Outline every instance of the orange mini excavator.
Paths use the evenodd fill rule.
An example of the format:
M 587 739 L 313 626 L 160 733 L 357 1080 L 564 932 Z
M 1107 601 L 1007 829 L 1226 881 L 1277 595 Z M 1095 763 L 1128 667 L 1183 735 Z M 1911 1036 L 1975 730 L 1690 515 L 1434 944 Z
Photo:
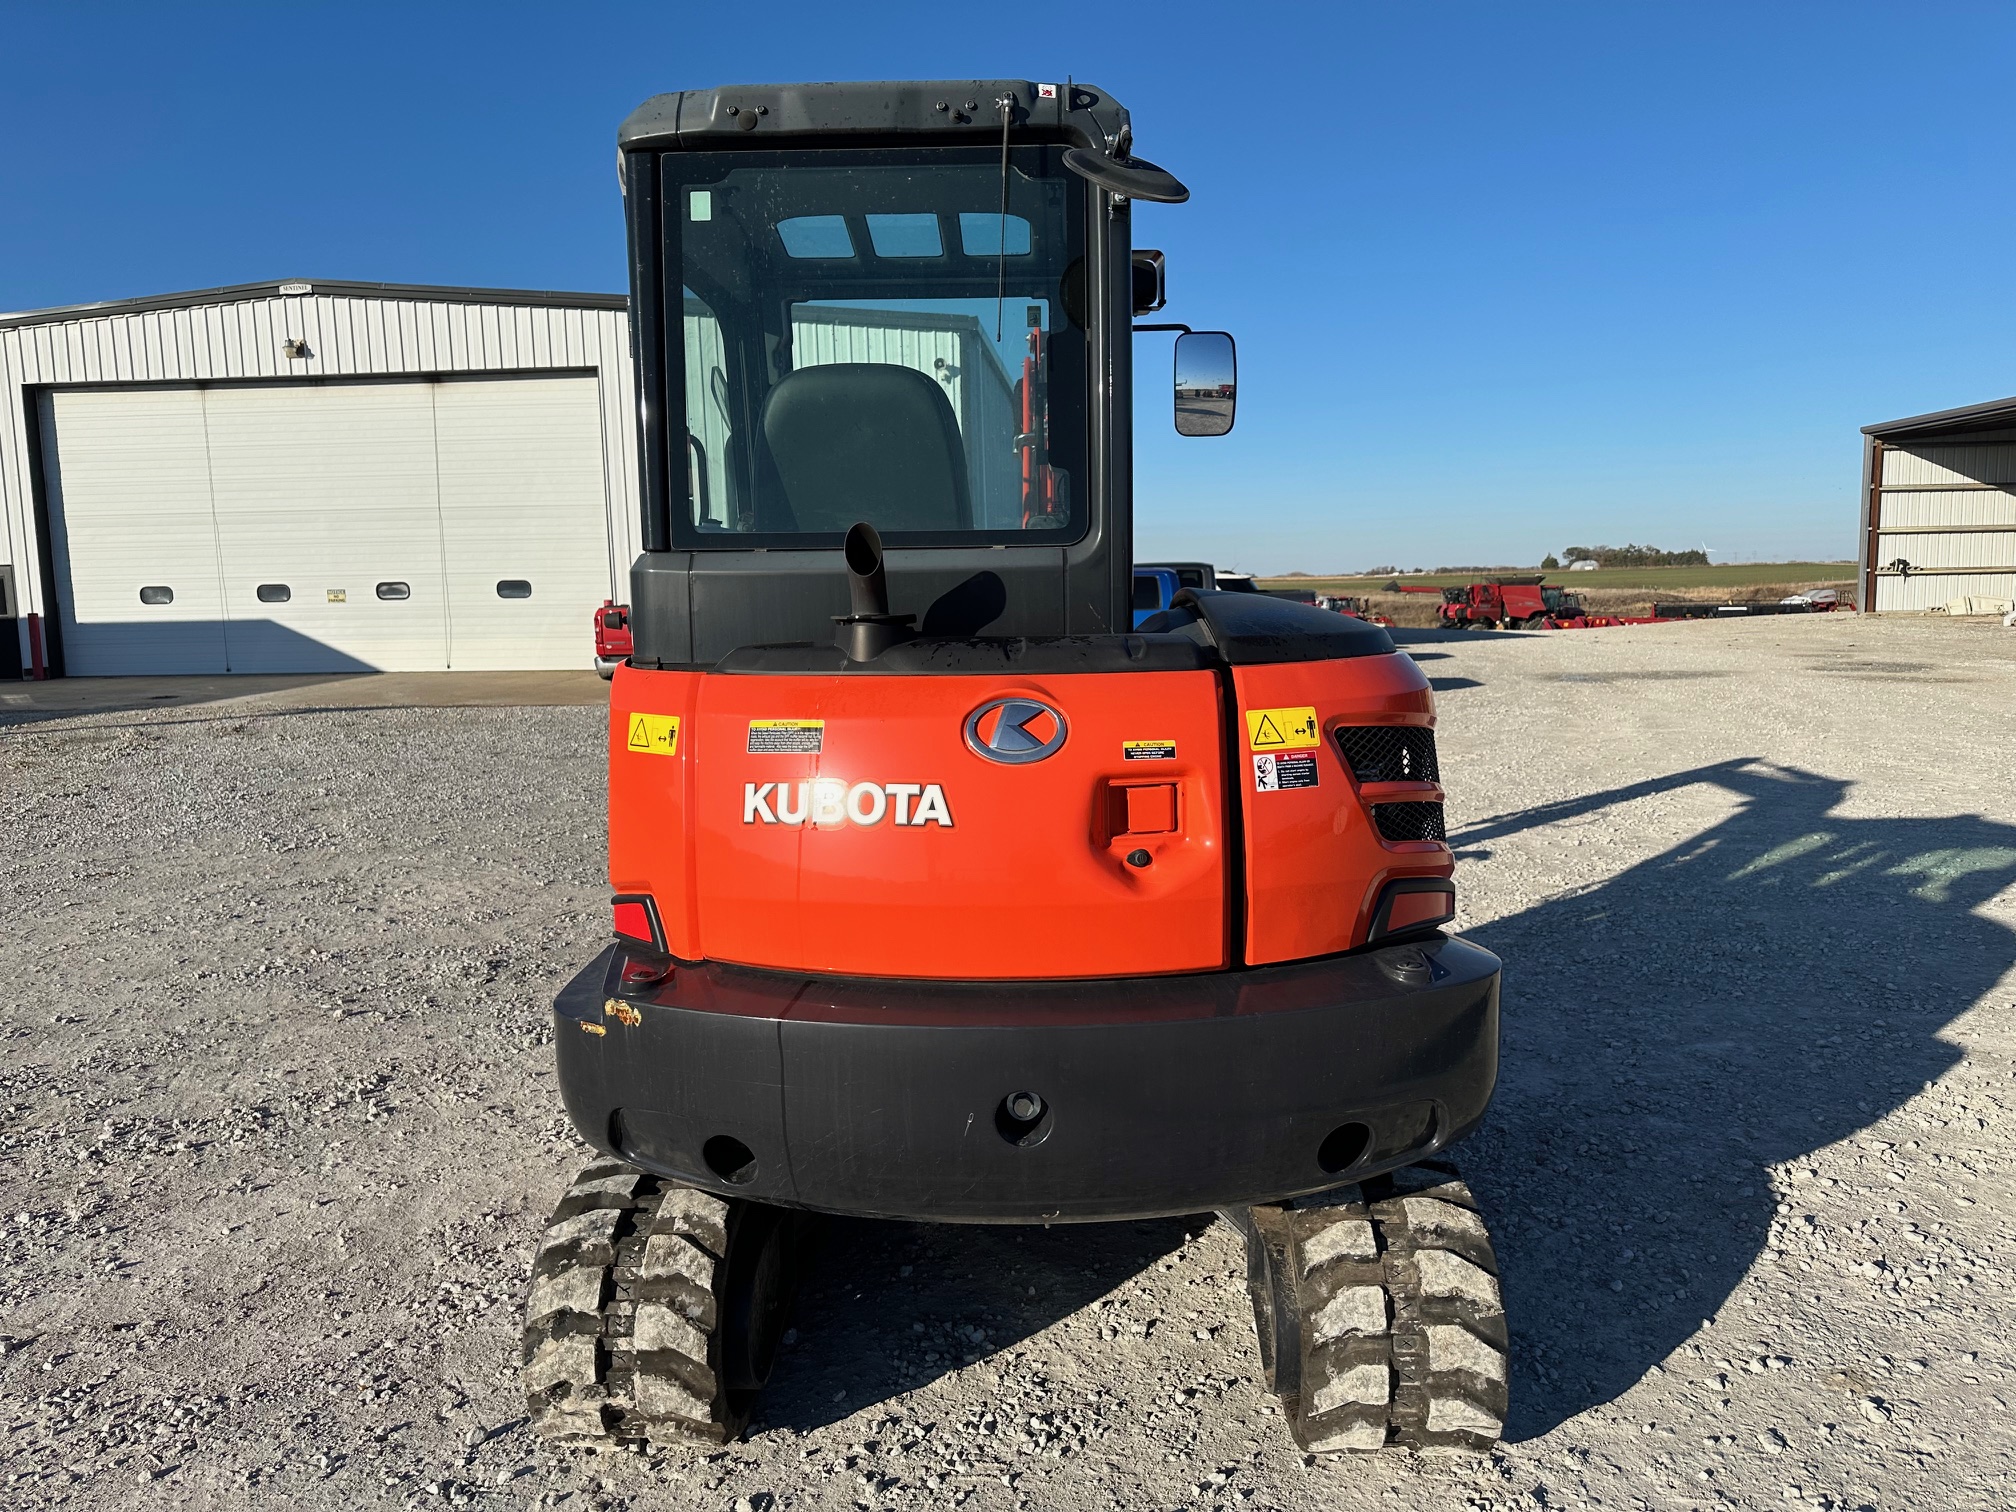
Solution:
M 1428 682 L 1379 626 L 1263 595 L 1190 590 L 1131 630 L 1131 420 L 1134 333 L 1176 331 L 1175 428 L 1201 436 L 1230 430 L 1237 384 L 1230 336 L 1134 321 L 1162 306 L 1162 255 L 1130 246 L 1131 203 L 1188 198 L 1172 175 L 1133 155 L 1128 113 L 1096 87 L 1001 80 L 743 87 L 656 96 L 622 126 L 645 547 L 631 570 L 632 652 L 611 683 L 609 825 L 615 936 L 555 1003 L 559 1083 L 575 1127 L 600 1152 L 563 1197 L 534 1262 L 523 1366 L 533 1424 L 548 1437 L 589 1441 L 733 1438 L 772 1368 L 809 1213 L 1044 1225 L 1217 1211 L 1245 1234 L 1262 1372 L 1308 1450 L 1490 1446 L 1506 1411 L 1506 1329 L 1492 1249 L 1472 1196 L 1441 1154 L 1482 1118 L 1496 1080 L 1499 961 L 1442 929 L 1455 912 Z

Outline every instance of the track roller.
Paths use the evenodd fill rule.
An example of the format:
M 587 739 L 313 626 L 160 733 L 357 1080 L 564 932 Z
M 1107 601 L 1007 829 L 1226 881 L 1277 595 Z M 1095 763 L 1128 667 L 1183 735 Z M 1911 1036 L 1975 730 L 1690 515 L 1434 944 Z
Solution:
M 1280 1398 L 1296 1441 L 1308 1452 L 1373 1451 L 1383 1449 L 1488 1451 L 1499 1441 L 1508 1401 L 1507 1328 L 1493 1249 L 1473 1197 L 1451 1163 L 1433 1160 L 1311 1198 L 1227 1212 L 1247 1238 L 1249 1281 L 1265 1382 Z
M 600 1160 L 580 1172 L 557 1205 L 534 1261 L 523 1342 L 523 1376 L 532 1430 L 544 1439 L 592 1445 L 631 1441 L 723 1443 L 738 1437 L 773 1363 L 798 1272 L 804 1233 L 802 1216 L 766 1205 L 724 1198 L 646 1174 L 615 1160 Z

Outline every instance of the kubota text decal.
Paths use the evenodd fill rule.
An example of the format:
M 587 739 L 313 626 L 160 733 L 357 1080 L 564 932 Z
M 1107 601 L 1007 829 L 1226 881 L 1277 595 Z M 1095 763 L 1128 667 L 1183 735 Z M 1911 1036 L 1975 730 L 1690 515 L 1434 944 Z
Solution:
M 859 826 L 873 826 L 890 819 L 896 826 L 911 827 L 929 824 L 952 828 L 953 820 L 942 787 L 937 784 L 860 782 L 851 785 L 833 778 L 810 781 L 745 783 L 742 822 L 796 826 L 806 824 L 833 829 L 850 822 Z

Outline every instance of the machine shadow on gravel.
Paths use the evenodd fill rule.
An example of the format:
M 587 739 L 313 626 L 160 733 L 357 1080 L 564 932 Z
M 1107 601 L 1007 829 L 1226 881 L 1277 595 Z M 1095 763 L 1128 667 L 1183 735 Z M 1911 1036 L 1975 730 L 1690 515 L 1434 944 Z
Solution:
M 1840 813 L 1850 782 L 1741 759 L 1485 821 L 1451 836 L 1459 850 L 1540 825 L 1619 821 L 1619 805 L 1706 782 L 1737 796 L 1741 807 L 1711 830 L 1594 888 L 1555 898 L 1471 934 L 1507 961 L 1502 1076 L 1488 1126 L 1459 1152 L 1490 1214 L 1508 1293 L 1515 1376 L 1507 1440 L 1530 1439 L 1624 1393 L 1714 1316 L 1764 1250 L 1776 1200 L 1769 1169 L 1855 1135 L 1916 1095 L 1961 1059 L 1938 1033 L 1994 986 L 2016 954 L 2016 933 L 1974 911 L 2016 879 L 2016 827 L 1977 817 L 1870 819 Z M 1825 1283 L 1788 1267 L 1769 1283 L 1812 1297 Z M 1775 1346 L 1796 1358 L 1804 1341 L 1787 1334 Z M 1918 1208 L 1907 1183 L 1884 1198 Z
M 1201 1217 L 1039 1227 L 916 1223 L 834 1218 L 822 1222 L 812 1274 L 794 1307 L 796 1342 L 782 1352 L 751 1426 L 809 1431 L 919 1388 L 966 1365 L 1012 1354 L 1017 1344 L 1086 1307 L 1208 1229 L 1214 1219 Z

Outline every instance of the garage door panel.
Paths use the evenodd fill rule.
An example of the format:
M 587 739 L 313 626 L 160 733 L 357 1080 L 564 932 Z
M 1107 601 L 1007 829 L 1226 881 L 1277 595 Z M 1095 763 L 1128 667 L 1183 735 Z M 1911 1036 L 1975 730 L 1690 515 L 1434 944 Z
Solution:
M 230 671 L 241 673 L 319 673 L 394 670 L 433 670 L 433 667 L 394 667 L 368 659 L 281 619 L 248 620 L 234 617 L 229 624 Z
M 225 612 L 212 522 L 201 391 L 193 387 L 62 391 L 41 396 L 44 472 L 59 593 L 60 632 L 65 672 L 76 676 L 223 672 L 228 668 Z M 142 588 L 171 594 L 166 603 L 143 603 Z
M 232 667 L 238 671 L 435 670 L 446 665 L 446 634 L 431 408 L 423 382 L 233 386 L 209 390 L 208 409 L 214 501 L 232 629 Z
M 450 666 L 471 670 L 581 667 L 592 655 L 592 612 L 610 595 L 611 573 L 598 388 L 592 376 L 542 376 L 441 382 L 434 396 L 449 610 Z M 526 585 L 530 596 L 502 596 L 499 584 Z
M 44 430 L 67 670 L 75 673 L 272 672 L 578 667 L 591 655 L 591 612 L 611 591 L 598 381 L 592 377 L 543 375 L 70 390 L 44 397 Z M 141 586 L 172 588 L 172 603 L 142 605 Z

